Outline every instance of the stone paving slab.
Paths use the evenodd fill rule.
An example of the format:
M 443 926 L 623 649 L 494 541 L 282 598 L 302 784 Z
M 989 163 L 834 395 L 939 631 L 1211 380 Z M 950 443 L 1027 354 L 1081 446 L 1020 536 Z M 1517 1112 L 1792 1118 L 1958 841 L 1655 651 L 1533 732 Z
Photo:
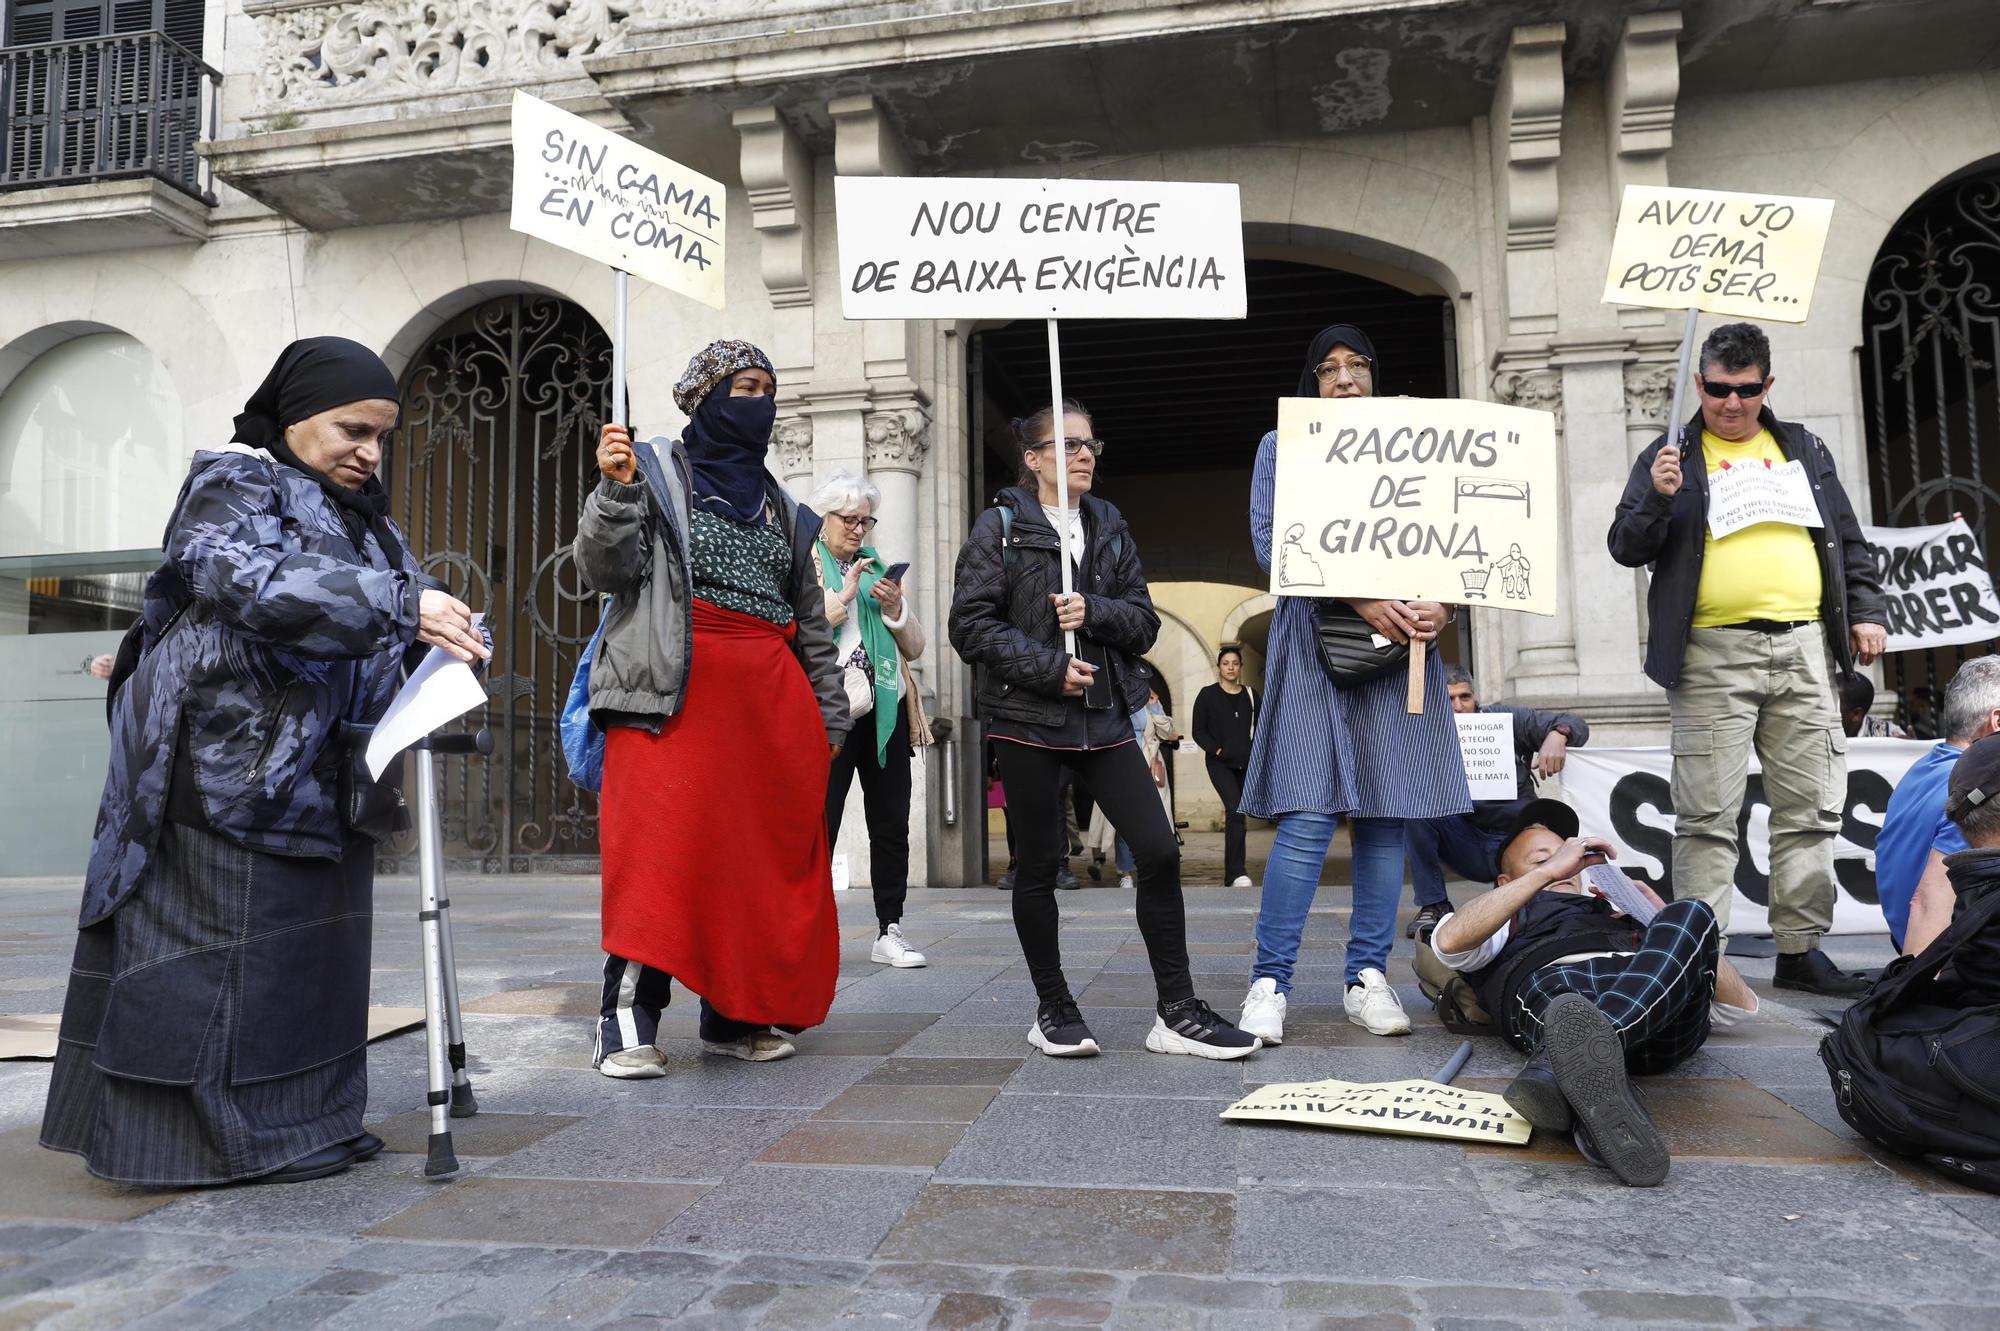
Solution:
M 455 1181 L 360 1232 L 374 1237 L 497 1243 L 532 1243 L 560 1235 L 564 1242 L 599 1247 L 639 1247 L 710 1190 L 705 1184 L 586 1180 L 567 1178 L 503 1178 L 478 1176 Z

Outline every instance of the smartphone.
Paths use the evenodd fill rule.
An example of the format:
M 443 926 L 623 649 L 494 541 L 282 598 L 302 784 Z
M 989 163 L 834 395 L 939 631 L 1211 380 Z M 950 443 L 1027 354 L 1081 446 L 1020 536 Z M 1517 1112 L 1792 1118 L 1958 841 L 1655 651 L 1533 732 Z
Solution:
M 881 579 L 899 584 L 911 564 L 907 561 L 891 565 L 883 574 Z

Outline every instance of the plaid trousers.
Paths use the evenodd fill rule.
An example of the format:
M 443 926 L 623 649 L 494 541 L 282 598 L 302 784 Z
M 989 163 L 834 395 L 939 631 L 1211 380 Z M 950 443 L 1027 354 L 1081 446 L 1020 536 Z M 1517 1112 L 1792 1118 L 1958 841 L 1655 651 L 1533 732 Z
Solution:
M 1665 1072 L 1698 1050 L 1710 1032 L 1710 1010 L 1720 952 L 1720 930 L 1712 909 L 1700 900 L 1689 898 L 1669 902 L 1645 929 L 1636 953 L 1540 967 L 1515 996 L 1521 1011 L 1515 1026 L 1519 1041 L 1532 1049 L 1539 1046 L 1543 1013 L 1553 999 L 1564 992 L 1582 994 L 1609 1017 L 1621 1037 L 1629 1070 L 1640 1075 Z

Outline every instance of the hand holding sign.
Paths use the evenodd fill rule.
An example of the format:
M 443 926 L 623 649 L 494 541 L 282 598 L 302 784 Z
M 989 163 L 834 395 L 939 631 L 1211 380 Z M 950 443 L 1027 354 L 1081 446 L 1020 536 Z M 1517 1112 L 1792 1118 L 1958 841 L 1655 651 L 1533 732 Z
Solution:
M 1669 442 L 1658 451 L 1651 469 L 1652 481 L 1656 492 L 1667 498 L 1676 496 L 1684 483 L 1681 465 L 1681 449 Z
M 606 422 L 601 428 L 596 458 L 601 474 L 620 484 L 632 484 L 636 471 L 636 464 L 632 449 L 632 441 L 626 426 Z

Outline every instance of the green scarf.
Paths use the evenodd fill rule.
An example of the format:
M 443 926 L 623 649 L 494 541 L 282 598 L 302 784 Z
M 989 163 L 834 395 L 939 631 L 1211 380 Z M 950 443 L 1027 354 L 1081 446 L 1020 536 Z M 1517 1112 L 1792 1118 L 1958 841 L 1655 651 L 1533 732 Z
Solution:
M 874 561 L 873 567 L 861 576 L 858 592 L 848 612 L 858 617 L 861 642 L 874 671 L 874 711 L 878 763 L 885 762 L 889 740 L 897 721 L 901 687 L 900 660 L 891 630 L 886 626 L 880 603 L 868 594 L 887 567 L 873 548 L 863 545 L 855 557 Z M 815 542 L 825 583 L 831 589 L 838 590 L 844 579 L 837 562 L 822 538 Z

